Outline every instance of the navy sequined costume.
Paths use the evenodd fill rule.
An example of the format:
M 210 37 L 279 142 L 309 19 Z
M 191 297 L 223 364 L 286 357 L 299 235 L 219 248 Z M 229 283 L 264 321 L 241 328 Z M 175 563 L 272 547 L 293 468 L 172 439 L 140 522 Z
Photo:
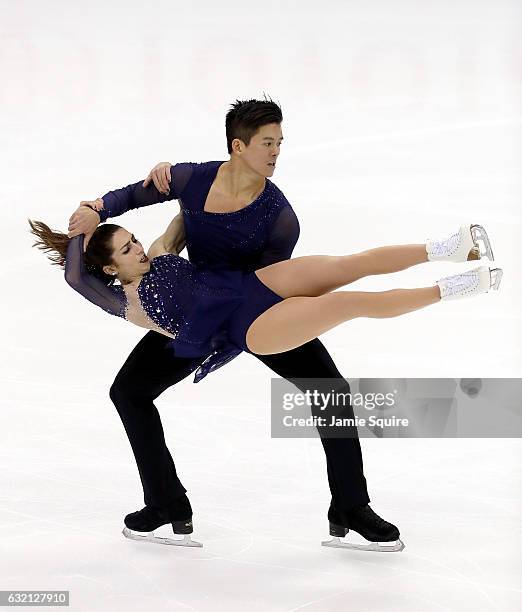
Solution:
M 166 195 L 159 192 L 153 184 L 143 188 L 143 181 L 106 193 L 103 197 L 104 208 L 99 213 L 101 222 L 123 214 L 128 211 L 175 199 L 179 201 L 183 214 L 188 258 L 197 270 L 218 271 L 222 274 L 238 271 L 248 273 L 276 262 L 289 259 L 299 236 L 299 223 L 292 207 L 280 189 L 270 179 L 265 179 L 265 187 L 255 200 L 238 211 L 222 213 L 209 212 L 204 209 L 209 190 L 223 161 L 183 162 L 171 166 L 170 192 Z M 217 335 L 207 346 L 201 345 L 201 350 L 206 349 L 205 360 L 197 369 L 194 382 L 198 382 L 204 376 L 237 356 L 241 349 L 248 350 L 244 344 L 244 336 L 251 322 L 262 312 L 281 299 L 253 275 L 244 278 L 244 290 L 250 294 L 248 304 L 236 314 L 229 339 Z M 181 350 L 181 346 L 174 352 L 179 356 L 195 356 Z
M 149 271 L 143 275 L 137 288 L 137 292 L 142 309 L 152 322 L 174 337 L 169 344 L 177 357 L 207 357 L 198 368 L 193 382 L 198 382 L 210 372 L 220 367 L 244 351 L 250 352 L 245 342 L 246 332 L 253 321 L 263 312 L 283 299 L 260 281 L 255 273 L 244 273 L 240 271 L 211 271 L 199 270 L 187 260 L 175 254 L 164 254 L 151 259 Z M 68 284 L 87 299 L 112 315 L 126 318 L 128 304 L 125 292 L 121 285 L 107 285 L 87 270 L 83 260 L 83 248 L 84 234 L 69 240 L 65 268 L 65 278 Z

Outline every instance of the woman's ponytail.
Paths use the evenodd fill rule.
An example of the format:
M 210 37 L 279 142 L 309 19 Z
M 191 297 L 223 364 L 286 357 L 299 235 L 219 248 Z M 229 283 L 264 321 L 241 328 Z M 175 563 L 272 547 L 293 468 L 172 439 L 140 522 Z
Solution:
M 108 285 L 113 284 L 116 280 L 114 276 L 106 274 L 103 270 L 103 266 L 112 264 L 112 236 L 120 226 L 112 224 L 99 225 L 91 237 L 83 257 L 87 271 Z M 44 222 L 28 220 L 31 227 L 31 232 L 38 238 L 33 245 L 47 253 L 48 259 L 54 264 L 65 268 L 65 264 L 68 246 L 71 239 L 64 233 L 51 230 Z
M 47 257 L 51 260 L 52 264 L 61 266 L 64 269 L 67 249 L 70 239 L 67 234 L 51 230 L 46 224 L 40 221 L 33 221 L 28 219 L 31 229 L 31 233 L 35 235 L 38 239 L 32 246 L 40 249 L 47 253 Z

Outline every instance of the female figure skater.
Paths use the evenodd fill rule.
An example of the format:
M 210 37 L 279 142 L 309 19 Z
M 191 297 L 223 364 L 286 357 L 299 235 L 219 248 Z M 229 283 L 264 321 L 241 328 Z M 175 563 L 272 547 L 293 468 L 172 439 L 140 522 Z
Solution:
M 493 261 L 493 254 L 485 230 L 479 225 L 463 226 L 446 240 L 429 240 L 425 243 L 381 247 L 346 256 L 306 256 L 275 263 L 250 273 L 238 271 L 202 271 L 178 255 L 179 247 L 174 241 L 176 217 L 164 233 L 155 241 L 146 254 L 138 239 L 122 227 L 114 224 L 101 225 L 94 232 L 84 253 L 84 234 L 69 239 L 67 234 L 52 231 L 42 222 L 30 220 L 31 232 L 39 238 L 34 245 L 51 254 L 50 260 L 65 268 L 65 279 L 69 285 L 90 301 L 110 313 L 142 327 L 154 330 L 171 338 L 170 346 L 176 355 L 189 357 L 210 355 L 197 369 L 195 383 L 243 351 L 255 354 L 273 354 L 293 349 L 344 322 L 358 317 L 385 318 L 398 316 L 445 300 L 475 296 L 500 287 L 502 269 L 483 266 L 458 274 L 439 279 L 435 284 L 415 289 L 397 289 L 380 292 L 334 291 L 365 276 L 396 272 L 427 261 L 445 261 L 462 262 L 487 256 Z M 400 550 L 403 546 L 397 526 L 387 523 L 387 536 L 380 535 L 377 541 L 396 542 L 389 550 Z M 337 537 L 345 535 L 350 529 L 330 516 L 330 534 Z M 172 521 L 174 533 L 192 533 L 192 522 Z M 484 250 L 480 249 L 479 240 L 484 243 Z

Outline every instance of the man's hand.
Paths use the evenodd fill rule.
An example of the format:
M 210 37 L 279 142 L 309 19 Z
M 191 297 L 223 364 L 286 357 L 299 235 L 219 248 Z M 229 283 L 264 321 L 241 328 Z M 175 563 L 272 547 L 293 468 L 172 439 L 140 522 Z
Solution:
M 84 243 L 84 252 L 86 249 L 89 241 L 100 222 L 100 215 L 86 204 L 92 204 L 92 202 L 82 202 L 70 218 L 69 222 L 68 235 L 69 238 L 82 234 L 85 234 Z
M 82 201 L 80 202 L 80 206 L 89 206 L 87 207 L 93 208 L 97 211 L 101 211 L 104 207 L 104 203 L 102 198 L 97 198 L 96 200 L 92 201 Z
M 152 180 L 157 190 L 161 193 L 168 194 L 170 191 L 170 179 L 171 181 L 170 168 L 173 165 L 169 162 L 161 162 L 152 169 L 143 183 L 143 187 L 146 188 Z

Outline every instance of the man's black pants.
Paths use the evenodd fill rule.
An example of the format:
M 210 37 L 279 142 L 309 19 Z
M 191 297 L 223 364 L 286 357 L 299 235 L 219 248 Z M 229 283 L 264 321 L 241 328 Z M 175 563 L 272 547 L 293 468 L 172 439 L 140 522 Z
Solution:
M 145 504 L 160 507 L 166 506 L 175 498 L 183 494 L 186 490 L 178 479 L 172 457 L 166 445 L 160 417 L 154 401 L 161 393 L 193 372 L 202 360 L 176 357 L 166 347 L 171 338 L 150 330 L 135 347 L 117 375 L 110 389 L 110 396 L 122 420 L 134 454 L 143 487 Z M 363 461 L 358 437 L 338 438 L 320 438 L 326 455 L 328 479 L 333 502 L 337 508 L 348 509 L 353 506 L 369 503 L 366 481 L 363 472 Z M 273 355 L 255 355 L 279 376 L 286 379 L 329 378 L 342 378 L 329 354 L 319 339 L 315 339 L 302 346 L 290 351 Z M 353 412 L 350 405 L 347 411 L 353 417 Z

